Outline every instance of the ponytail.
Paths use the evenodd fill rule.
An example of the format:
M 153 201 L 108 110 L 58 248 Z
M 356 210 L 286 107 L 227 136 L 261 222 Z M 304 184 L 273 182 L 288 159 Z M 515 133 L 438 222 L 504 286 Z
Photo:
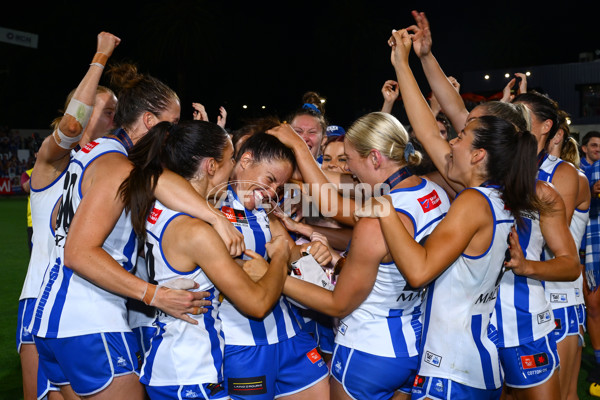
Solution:
M 128 178 L 121 185 L 118 192 L 125 205 L 125 211 L 131 214 L 132 225 L 134 230 L 139 237 L 144 238 L 146 234 L 145 223 L 149 210 L 154 200 L 154 191 L 159 177 L 163 171 L 163 167 L 161 161 L 164 142 L 168 137 L 172 124 L 165 121 L 156 125 L 143 137 L 133 147 L 130 151 L 128 157 L 133 166 Z

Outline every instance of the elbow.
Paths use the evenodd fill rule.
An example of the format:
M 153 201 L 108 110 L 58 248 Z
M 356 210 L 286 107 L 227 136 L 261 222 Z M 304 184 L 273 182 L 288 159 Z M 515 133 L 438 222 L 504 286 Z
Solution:
M 405 279 L 409 286 L 413 288 L 422 288 L 426 286 L 430 281 L 430 280 L 423 276 L 411 276 L 409 277 L 405 276 Z
M 581 266 L 580 261 L 578 257 L 572 257 L 571 268 L 570 266 L 568 280 L 570 281 L 574 281 L 579 278 L 582 272 L 581 270 Z

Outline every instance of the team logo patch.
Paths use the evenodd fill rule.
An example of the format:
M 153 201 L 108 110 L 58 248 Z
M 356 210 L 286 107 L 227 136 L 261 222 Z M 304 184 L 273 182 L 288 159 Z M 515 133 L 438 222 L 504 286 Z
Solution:
M 423 388 L 426 378 L 422 376 L 416 375 L 415 380 L 413 386 L 419 388 Z
M 246 395 L 252 395 L 265 394 L 267 393 L 266 380 L 266 376 L 263 375 L 258 377 L 240 378 L 228 378 L 228 386 L 229 394 Z
M 547 312 L 544 312 L 537 314 L 537 320 L 538 324 L 540 324 L 548 322 L 551 320 L 551 315 L 549 311 L 545 311 Z
M 549 364 L 549 360 L 546 353 L 537 353 L 539 354 L 522 356 L 520 358 L 523 369 L 530 369 L 545 366 Z
M 235 209 L 231 207 L 227 206 L 222 206 L 221 210 L 228 220 L 236 226 L 248 226 L 249 224 L 244 210 Z
M 159 217 L 162 212 L 162 210 L 158 209 L 153 207 L 152 211 L 149 214 L 147 220 L 149 223 L 154 224 L 156 223 Z
M 568 299 L 567 298 L 567 294 L 563 293 L 551 293 L 550 300 L 551 303 L 567 303 Z
M 98 145 L 99 143 L 95 141 L 93 141 L 88 143 L 80 150 L 85 153 L 89 153 L 92 149 Z
M 423 212 L 426 213 L 438 207 L 441 203 L 441 201 L 435 189 L 432 192 L 425 196 L 417 199 L 422 208 Z
M 442 359 L 442 357 L 433 353 L 426 351 L 425 356 L 425 362 L 426 362 L 431 365 L 438 367 L 440 366 Z
M 340 322 L 338 327 L 338 331 L 340 334 L 345 335 L 345 331 L 346 332 L 348 327 L 345 323 L 341 322 Z

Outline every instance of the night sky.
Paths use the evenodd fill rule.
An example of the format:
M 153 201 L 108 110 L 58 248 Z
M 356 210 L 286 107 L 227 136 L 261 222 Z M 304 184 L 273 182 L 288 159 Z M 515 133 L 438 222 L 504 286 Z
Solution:
M 594 1 L 560 3 L 558 7 L 546 2 L 537 5 L 496 1 L 461 2 L 457 1 L 293 1 L 173 1 L 119 2 L 110 0 L 82 6 L 82 2 L 55 1 L 41 6 L 26 2 L 4 4 L 0 17 L 0 27 L 39 34 L 39 46 L 35 49 L 0 42 L 0 125 L 18 128 L 46 128 L 62 106 L 66 96 L 81 80 L 95 51 L 97 34 L 104 29 L 123 39 L 110 61 L 133 61 L 142 71 L 163 80 L 178 93 L 182 101 L 182 119 L 192 118 L 191 102 L 204 103 L 211 119 L 216 121 L 219 106 L 224 105 L 229 113 L 228 127 L 235 129 L 246 118 L 273 113 L 282 119 L 301 103 L 302 94 L 310 89 L 327 98 L 326 115 L 331 123 L 345 126 L 364 113 L 380 109 L 382 101 L 380 89 L 386 79 L 396 79 L 389 58 L 390 52 L 387 41 L 391 31 L 413 24 L 411 9 L 425 11 L 431 23 L 434 53 L 447 74 L 460 78 L 463 71 L 577 62 L 580 52 L 600 49 L 599 14 L 593 8 Z M 423 78 L 417 58 L 413 55 L 411 64 L 424 92 L 430 90 Z

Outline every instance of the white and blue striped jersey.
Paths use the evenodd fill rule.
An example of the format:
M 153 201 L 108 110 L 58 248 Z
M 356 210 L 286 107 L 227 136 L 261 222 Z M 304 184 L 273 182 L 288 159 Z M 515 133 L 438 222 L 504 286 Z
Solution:
M 580 210 L 576 208 L 572 217 L 570 227 L 569 227 L 576 244 L 577 252 L 579 253 L 586 230 L 589 219 L 589 213 L 590 209 L 584 210 Z M 583 274 L 581 274 L 574 283 L 575 285 L 575 300 L 577 304 L 584 304 L 583 289 Z
M 147 235 L 146 244 L 146 262 L 149 279 L 161 284 L 180 278 L 192 279 L 200 285 L 195 291 L 208 291 L 211 297 L 205 299 L 212 301 L 207 313 L 198 315 L 189 315 L 199 323 L 194 325 L 158 310 L 157 322 L 159 330 L 152 340 L 151 348 L 146 355 L 140 380 L 144 384 L 152 386 L 186 385 L 223 382 L 223 360 L 224 342 L 221 331 L 221 322 L 218 317 L 219 301 L 219 293 L 200 266 L 189 272 L 178 271 L 165 258 L 163 249 L 162 236 L 169 225 L 175 218 L 185 215 L 167 208 L 157 200 L 146 222 Z
M 419 354 L 422 328 L 422 302 L 426 289 L 414 289 L 410 287 L 394 263 L 380 263 L 373 289 L 363 303 L 351 313 L 340 321 L 335 341 L 340 345 L 383 357 L 411 357 Z M 397 189 L 390 193 L 394 208 L 408 217 L 414 226 L 414 239 L 422 244 L 446 214 L 450 206 L 450 201 L 443 189 L 433 182 L 423 179 L 420 184 L 413 187 Z
M 545 336 L 555 328 L 552 309 L 545 295 L 544 282 L 516 274 L 512 271 L 508 271 L 502 276 L 492 320 L 493 327 L 497 328 L 497 336 L 496 343 L 499 348 L 514 347 L 537 340 Z M 545 242 L 540 229 L 539 215 L 529 215 L 522 218 L 524 226 L 516 225 L 520 245 L 526 259 L 536 261 L 540 260 Z M 491 328 L 492 336 L 495 329 Z
M 38 189 L 31 187 L 30 199 L 33 234 L 32 240 L 33 244 L 28 268 L 20 297 L 20 301 L 26 298 L 37 298 L 42 283 L 42 279 L 50 260 L 50 254 L 54 246 L 54 228 L 51 218 L 54 207 L 59 200 L 63 192 L 64 177 L 67 170 L 66 168 L 54 181 L 45 187 Z
M 235 345 L 250 346 L 272 344 L 285 340 L 294 336 L 301 330 L 291 305 L 285 296 L 281 296 L 271 311 L 262 319 L 248 317 L 237 310 L 234 305 L 225 298 L 221 304 L 220 313 L 226 345 Z M 271 233 L 267 214 L 262 207 L 252 210 L 246 209 L 230 185 L 220 209 L 225 215 L 243 235 L 246 248 L 250 249 L 267 259 L 267 254 L 265 244 L 271 240 Z
M 119 153 L 127 155 L 126 149 L 118 140 L 106 137 L 90 142 L 80 150 L 70 163 L 64 178 L 64 188 L 59 208 L 55 238 L 55 243 L 37 300 L 30 330 L 37 336 L 49 338 L 62 338 L 101 332 L 126 332 L 131 331 L 127 322 L 127 314 L 124 297 L 102 289 L 80 276 L 63 263 L 64 257 L 64 245 L 71 221 L 82 199 L 81 184 L 86 168 L 97 158 L 108 153 Z M 132 271 L 137 257 L 137 240 L 130 219 L 123 211 L 114 227 L 103 244 L 103 249 L 127 271 Z
M 577 300 L 582 294 L 577 288 L 577 280 L 569 282 L 545 281 L 545 289 L 546 297 L 550 303 L 553 309 L 562 308 L 579 304 Z M 538 179 L 552 183 L 553 178 L 557 168 L 564 161 L 552 155 L 547 155 L 544 159 L 538 171 Z M 554 256 L 550 249 L 546 246 L 542 255 L 542 260 L 548 260 L 554 258 Z M 575 209 L 570 225 L 571 231 L 573 235 L 573 229 L 578 230 L 579 224 L 576 220 L 575 225 L 572 229 L 573 219 L 577 220 L 580 216 Z M 579 247 L 581 243 L 581 237 L 578 243 L 576 238 L 576 245 Z M 585 233 L 585 226 L 583 230 Z M 577 294 L 579 291 L 579 297 Z
M 515 219 L 505 208 L 499 191 L 491 187 L 471 188 L 477 190 L 487 199 L 493 215 L 494 233 L 492 241 L 488 249 L 480 256 L 469 256 L 463 253 L 429 286 L 426 303 L 419 375 L 450 379 L 459 383 L 479 389 L 496 389 L 502 386 L 501 372 L 496 345 L 488 337 L 487 332 L 490 319 L 495 303 L 498 287 L 504 270 L 503 264 L 508 246 L 507 238 Z

